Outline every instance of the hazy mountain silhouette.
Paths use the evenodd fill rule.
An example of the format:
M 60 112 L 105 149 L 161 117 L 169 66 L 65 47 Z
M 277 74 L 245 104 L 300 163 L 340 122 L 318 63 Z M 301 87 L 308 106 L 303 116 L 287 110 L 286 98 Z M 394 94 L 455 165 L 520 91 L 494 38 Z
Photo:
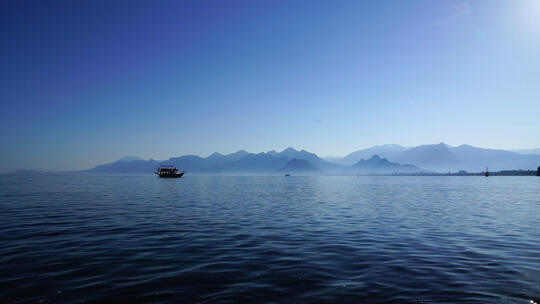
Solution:
M 458 162 L 457 157 L 449 150 L 447 145 L 443 143 L 432 145 L 423 145 L 411 148 L 392 158 L 392 160 L 396 162 L 413 164 L 422 168 L 435 171 L 446 171 L 455 166 Z
M 356 163 L 362 159 L 367 159 L 374 155 L 377 155 L 383 158 L 391 159 L 395 157 L 401 153 L 407 150 L 407 148 L 399 145 L 393 144 L 386 145 L 375 146 L 365 149 L 356 151 L 351 153 L 340 159 L 333 158 L 334 162 L 344 165 L 352 165 Z
M 278 156 L 284 156 L 288 157 L 292 159 L 298 159 L 305 160 L 309 162 L 313 165 L 319 168 L 325 170 L 334 171 L 338 171 L 346 169 L 338 164 L 331 163 L 319 157 L 314 153 L 309 152 L 304 150 L 298 151 L 290 147 L 279 153 L 275 153 L 275 151 L 270 151 L 269 153 L 273 152 Z
M 188 155 L 177 157 L 173 157 L 165 161 L 146 161 L 137 159 L 130 161 L 126 161 L 125 158 L 113 163 L 98 166 L 84 172 L 124 173 L 152 172 L 160 165 L 173 165 L 189 172 L 204 173 L 235 172 L 279 172 L 283 169 L 294 170 L 314 171 L 319 169 L 316 164 L 330 168 L 339 167 L 339 165 L 329 163 L 321 159 L 314 154 L 304 150 L 298 151 L 292 148 L 288 148 L 280 152 L 271 151 L 267 153 L 262 153 L 254 154 L 241 150 L 237 152 L 225 155 L 216 152 L 205 158 L 194 155 Z
M 462 145 L 457 147 L 452 147 L 448 146 L 449 150 L 455 155 L 458 161 L 457 167 L 463 168 L 469 171 L 479 171 L 483 170 L 487 167 L 493 171 L 513 169 L 527 169 L 532 170 L 540 164 L 540 155 L 523 155 L 513 152 L 502 150 L 477 148 L 469 145 Z
M 540 162 L 540 156 L 530 155 L 524 155 L 504 150 L 486 149 L 475 147 L 468 145 L 463 145 L 456 147 L 449 146 L 443 143 L 435 145 L 425 145 L 412 148 L 402 153 L 392 160 L 414 164 L 425 169 L 441 172 L 465 170 L 472 172 L 478 172 L 483 171 L 487 166 L 491 171 L 521 169 L 533 169 L 537 167 Z
M 536 169 L 540 163 L 540 155 L 524 155 L 504 150 L 484 149 L 466 145 L 454 147 L 442 143 L 433 145 L 424 145 L 408 148 L 397 145 L 376 146 L 371 148 L 354 152 L 348 155 L 347 163 L 359 156 L 366 155 L 372 151 L 382 151 L 390 157 L 382 157 L 377 153 L 363 157 L 349 166 L 329 162 L 308 151 L 288 148 L 280 152 L 272 151 L 256 154 L 241 150 L 227 155 L 216 153 L 204 158 L 194 155 L 177 156 L 165 161 L 148 160 L 125 158 L 113 163 L 98 166 L 83 172 L 129 173 L 143 173 L 152 172 L 160 165 L 174 165 L 181 169 L 196 173 L 258 172 L 263 173 L 278 173 L 284 170 L 296 170 L 315 171 L 315 169 L 328 174 L 384 173 L 401 173 L 420 172 L 426 170 L 437 172 L 443 172 L 465 170 L 472 172 L 481 172 L 487 166 L 491 171 L 520 169 L 529 170 Z
M 372 174 L 381 174 L 404 173 L 415 173 L 422 172 L 423 170 L 413 165 L 406 164 L 402 164 L 390 162 L 386 159 L 382 158 L 377 155 L 373 155 L 372 157 L 366 160 L 362 159 L 350 167 L 357 173 Z
M 322 172 L 332 174 L 352 174 L 361 172 L 372 173 L 417 172 L 422 171 L 414 166 L 391 163 L 376 156 L 371 158 L 364 166 L 358 165 L 354 167 L 330 163 L 320 158 L 316 154 L 303 150 L 299 151 L 293 148 L 288 148 L 280 152 L 273 151 L 255 154 L 241 150 L 232 154 L 224 155 L 216 152 L 205 158 L 194 155 L 188 155 L 177 157 L 173 157 L 166 161 L 158 161 L 152 160 L 146 161 L 137 159 L 130 161 L 122 160 L 109 164 L 98 166 L 84 172 L 99 173 L 144 173 L 152 172 L 160 165 L 173 165 L 183 170 L 195 173 L 240 173 L 244 172 L 261 173 L 296 172 Z
M 478 172 L 483 171 L 487 166 L 491 171 L 506 170 L 515 170 L 519 169 L 528 170 L 534 170 L 540 163 L 540 155 L 524 155 L 505 150 L 487 149 L 475 147 L 468 145 L 463 145 L 456 147 L 449 146 L 443 143 L 429 145 L 424 145 L 408 148 L 396 145 L 390 145 L 378 146 L 354 152 L 341 159 L 333 159 L 337 163 L 349 163 L 360 156 L 366 160 L 370 152 L 382 150 L 387 152 L 382 157 L 394 162 L 412 164 L 424 169 L 437 172 L 443 172 L 465 170 L 471 172 Z M 374 153 L 380 156 L 383 153 Z
M 236 161 L 249 154 L 246 150 L 242 150 L 237 151 L 237 152 L 226 155 L 221 154 L 217 152 L 214 153 L 205 159 L 212 160 L 219 162 L 232 161 Z
M 219 172 L 273 172 L 277 171 L 288 162 L 290 158 L 283 156 L 276 156 L 266 153 L 261 153 L 255 154 L 249 153 L 236 161 L 230 162 L 219 168 Z

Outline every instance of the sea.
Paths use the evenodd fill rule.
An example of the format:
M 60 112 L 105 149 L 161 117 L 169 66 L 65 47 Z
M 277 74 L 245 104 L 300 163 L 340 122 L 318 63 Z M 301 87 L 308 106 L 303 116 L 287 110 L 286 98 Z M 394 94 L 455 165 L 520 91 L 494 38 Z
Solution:
M 163 179 L 147 174 L 86 175 L 76 174 L 0 175 L 0 303 L 529 303 L 540 303 L 540 177 L 424 176 L 258 176 L 197 175 L 187 173 L 183 179 Z

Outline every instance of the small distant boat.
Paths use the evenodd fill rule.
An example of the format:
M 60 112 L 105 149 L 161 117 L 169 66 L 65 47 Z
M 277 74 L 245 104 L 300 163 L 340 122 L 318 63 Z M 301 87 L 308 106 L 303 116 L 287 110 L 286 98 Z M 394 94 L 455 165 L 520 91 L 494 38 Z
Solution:
M 288 174 L 283 175 L 286 176 L 290 176 L 290 174 L 286 173 Z
M 489 172 L 487 167 L 486 166 L 486 170 L 484 174 L 485 177 L 489 177 Z
M 182 178 L 185 173 L 185 171 L 179 171 L 175 166 L 171 165 L 162 165 L 154 173 L 160 177 L 165 178 Z

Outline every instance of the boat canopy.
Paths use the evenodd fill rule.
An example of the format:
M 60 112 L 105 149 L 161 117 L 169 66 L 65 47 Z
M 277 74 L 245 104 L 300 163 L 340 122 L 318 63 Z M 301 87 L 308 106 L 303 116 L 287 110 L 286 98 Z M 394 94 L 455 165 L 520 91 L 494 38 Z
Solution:
M 172 165 L 163 165 L 158 168 L 158 172 L 174 172 L 179 170 L 174 166 Z

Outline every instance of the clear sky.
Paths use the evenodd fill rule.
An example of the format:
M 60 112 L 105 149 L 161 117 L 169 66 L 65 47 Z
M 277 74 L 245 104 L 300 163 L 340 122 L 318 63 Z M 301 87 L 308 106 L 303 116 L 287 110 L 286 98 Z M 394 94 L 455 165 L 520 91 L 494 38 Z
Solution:
M 407 146 L 444 142 L 452 145 L 469 144 L 482 147 L 511 149 L 540 147 L 540 1 L 307 1 L 2 1 L 0 5 L 1 40 L 0 139 L 0 172 L 20 168 L 50 170 L 83 169 L 131 155 L 159 159 L 186 154 L 207 155 L 215 151 L 229 153 L 241 149 L 258 152 L 291 146 L 324 155 L 341 155 L 377 144 L 395 143 Z

